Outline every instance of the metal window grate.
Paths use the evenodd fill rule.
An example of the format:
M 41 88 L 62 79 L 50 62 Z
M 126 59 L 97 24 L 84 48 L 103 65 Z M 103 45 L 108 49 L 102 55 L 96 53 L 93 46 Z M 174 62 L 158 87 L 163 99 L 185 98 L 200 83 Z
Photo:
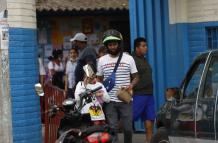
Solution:
M 208 49 L 218 49 L 218 27 L 208 27 L 207 29 L 206 27 L 207 35 L 207 45 Z

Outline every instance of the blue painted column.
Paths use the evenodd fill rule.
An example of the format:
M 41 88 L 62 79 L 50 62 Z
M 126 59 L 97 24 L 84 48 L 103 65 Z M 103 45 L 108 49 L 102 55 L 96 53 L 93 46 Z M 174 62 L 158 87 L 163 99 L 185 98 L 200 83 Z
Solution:
M 42 142 L 41 126 L 40 106 L 39 97 L 35 96 L 34 85 L 38 80 L 37 55 L 37 51 L 36 24 L 36 20 L 35 1 L 18 0 L 10 0 L 8 3 L 8 19 L 10 28 L 9 29 L 10 40 L 9 45 L 10 67 L 11 98 L 12 100 L 12 116 L 13 138 L 13 143 L 38 143 Z
M 163 7 L 163 5 L 161 5 L 160 0 L 130 0 L 130 19 L 131 33 L 132 51 L 133 49 L 133 42 L 135 38 L 140 37 L 144 37 L 147 39 L 148 47 L 148 54 L 146 55 L 148 60 L 152 67 L 153 73 L 154 89 L 154 93 L 156 109 L 158 110 L 160 106 L 164 101 L 165 79 L 165 59 L 164 55 L 165 51 L 163 41 L 164 39 L 162 38 L 163 34 L 163 29 L 164 29 L 161 10 Z M 135 126 L 135 127 L 137 131 L 142 131 L 143 129 L 143 123 L 137 122 L 136 121 Z
M 160 4 L 160 0 L 130 0 L 130 19 L 131 33 L 132 51 L 133 49 L 133 43 L 134 39 L 141 36 L 146 38 L 148 42 L 148 57 L 147 57 L 152 67 L 153 71 L 154 91 L 154 95 L 156 99 L 156 108 L 158 109 L 160 106 L 164 101 L 165 78 L 165 68 L 164 63 L 165 59 L 164 56 L 164 52 L 165 48 L 163 42 L 164 39 L 162 38 L 163 34 L 162 15 L 160 10 L 162 9 L 163 5 Z
M 156 100 L 158 104 L 158 105 L 156 106 L 159 110 L 160 104 L 164 102 L 164 93 L 166 86 L 165 81 L 166 83 L 165 74 L 165 51 L 164 47 L 165 48 L 163 43 L 165 39 L 164 40 L 163 33 L 163 26 L 164 24 L 162 18 L 163 16 L 161 12 L 162 6 L 160 2 L 160 0 L 154 0 L 153 3 L 154 18 L 153 22 L 154 28 L 154 33 L 155 37 L 154 44 L 154 48 L 156 49 L 155 53 L 156 57 L 156 62 L 154 66 L 155 72 L 155 89 L 156 87 L 155 94 Z

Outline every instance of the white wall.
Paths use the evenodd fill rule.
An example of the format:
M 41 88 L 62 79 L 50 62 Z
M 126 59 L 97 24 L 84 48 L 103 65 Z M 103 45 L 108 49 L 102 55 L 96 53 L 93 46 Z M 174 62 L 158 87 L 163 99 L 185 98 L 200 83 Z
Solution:
M 179 23 L 186 23 L 187 21 L 187 0 L 169 0 L 169 14 L 170 24 Z
M 36 13 L 35 0 L 7 0 L 8 16 L 8 20 L 10 28 L 11 27 L 28 28 L 36 28 Z
M 169 0 L 169 10 L 170 24 L 179 23 L 188 23 L 203 22 L 214 21 L 218 21 L 218 0 Z

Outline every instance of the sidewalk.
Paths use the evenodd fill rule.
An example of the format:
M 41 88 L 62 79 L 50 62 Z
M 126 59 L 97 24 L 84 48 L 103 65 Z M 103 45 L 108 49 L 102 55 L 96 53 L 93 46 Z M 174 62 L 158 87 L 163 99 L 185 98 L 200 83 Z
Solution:
M 134 133 L 133 136 L 133 143 L 145 143 L 145 133 Z M 123 135 L 121 132 L 119 135 L 119 143 L 124 143 L 123 136 Z

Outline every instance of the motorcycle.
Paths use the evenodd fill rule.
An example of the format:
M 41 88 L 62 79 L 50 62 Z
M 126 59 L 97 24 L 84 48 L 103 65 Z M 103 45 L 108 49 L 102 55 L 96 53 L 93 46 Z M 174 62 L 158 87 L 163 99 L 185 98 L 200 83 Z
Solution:
M 58 112 L 63 112 L 65 116 L 61 119 L 57 134 L 58 140 L 57 138 L 56 143 L 112 143 L 113 141 L 114 132 L 104 121 L 92 120 L 93 116 L 98 115 L 102 112 L 98 106 L 94 106 L 90 109 L 93 109 L 87 113 L 81 113 L 82 108 L 88 104 L 93 102 L 93 98 L 95 98 L 94 93 L 101 89 L 103 87 L 98 87 L 92 90 L 87 90 L 81 94 L 80 93 L 80 98 L 79 105 L 76 100 L 70 98 L 63 101 L 62 105 L 60 106 L 56 105 L 52 105 L 48 112 L 49 117 L 51 117 L 51 118 L 56 116 Z M 35 86 L 36 92 L 39 93 L 42 97 L 43 92 L 38 88 L 40 87 Z

